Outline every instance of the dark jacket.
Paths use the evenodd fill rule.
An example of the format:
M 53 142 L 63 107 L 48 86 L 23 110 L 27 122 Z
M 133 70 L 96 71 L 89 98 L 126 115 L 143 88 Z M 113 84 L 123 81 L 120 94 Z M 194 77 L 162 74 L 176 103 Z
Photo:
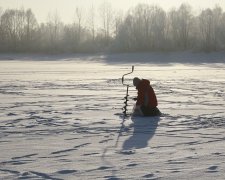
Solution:
M 145 79 L 142 79 L 136 88 L 138 91 L 138 95 L 136 105 L 140 105 L 140 106 L 144 105 L 146 107 L 153 108 L 157 107 L 158 104 L 156 96 L 154 91 L 150 84 L 150 81 Z

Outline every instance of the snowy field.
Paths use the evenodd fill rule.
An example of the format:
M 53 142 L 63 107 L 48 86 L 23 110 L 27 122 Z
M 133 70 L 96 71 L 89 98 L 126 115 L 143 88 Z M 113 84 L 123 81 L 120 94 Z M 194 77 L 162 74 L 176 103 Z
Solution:
M 141 63 L 133 62 L 121 63 L 118 56 L 107 58 L 103 56 L 84 57 L 85 61 L 81 57 L 77 58 L 37 57 L 12 57 L 2 56 L 0 64 L 0 179 L 82 179 L 106 179 L 110 180 L 119 179 L 194 179 L 210 180 L 214 179 L 221 180 L 225 178 L 225 69 L 224 63 L 161 63 L 146 63 L 147 56 L 139 58 Z M 132 84 L 132 78 L 136 76 L 149 79 L 158 97 L 159 108 L 164 114 L 158 118 L 123 118 L 122 111 L 126 87 L 121 84 L 122 75 L 131 71 L 131 65 L 135 65 L 134 73 L 125 77 L 126 83 Z M 133 86 L 129 88 L 130 100 L 128 110 L 130 114 L 134 102 L 132 98 L 136 96 L 136 90 Z M 221 57 L 213 56 L 215 62 Z M 118 62 L 112 63 L 113 58 Z

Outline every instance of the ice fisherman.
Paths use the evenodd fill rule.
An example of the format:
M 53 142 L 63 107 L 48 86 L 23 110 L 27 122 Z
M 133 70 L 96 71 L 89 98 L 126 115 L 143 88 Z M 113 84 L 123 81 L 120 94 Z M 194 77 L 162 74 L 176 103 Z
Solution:
M 159 116 L 161 113 L 157 107 L 158 105 L 157 97 L 156 96 L 154 90 L 150 84 L 150 81 L 145 79 L 140 79 L 137 77 L 136 76 L 133 80 L 133 84 L 136 88 L 138 92 L 137 91 L 138 95 L 136 99 L 135 97 L 136 103 L 133 110 L 133 115 L 150 116 Z

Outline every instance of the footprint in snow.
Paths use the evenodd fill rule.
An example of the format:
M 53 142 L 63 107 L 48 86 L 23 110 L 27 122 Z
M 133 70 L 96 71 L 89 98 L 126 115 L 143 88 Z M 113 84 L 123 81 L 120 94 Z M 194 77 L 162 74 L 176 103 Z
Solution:
M 107 180 L 119 180 L 121 179 L 114 176 L 105 176 L 104 178 Z
M 144 178 L 151 178 L 155 175 L 151 173 L 152 174 L 147 174 L 142 177 Z
M 7 116 L 16 116 L 16 114 L 14 113 L 8 113 Z
M 104 170 L 112 168 L 107 166 L 106 166 L 102 166 L 97 169 L 98 170 Z
M 14 157 L 12 157 L 12 159 L 16 159 L 29 158 L 33 156 L 39 155 L 36 153 L 32 154 L 30 154 L 22 156 Z
M 77 172 L 77 170 L 62 170 L 57 172 L 59 174 L 69 174 Z
M 105 140 L 99 141 L 99 143 L 106 143 L 111 140 L 114 140 L 112 139 L 107 139 Z
M 208 170 L 213 171 L 214 171 L 219 167 L 217 166 L 210 166 L 208 169 Z
M 100 153 L 85 153 L 87 154 L 83 154 L 83 156 L 89 156 L 94 155 L 98 155 Z
M 206 172 L 209 173 L 214 173 L 218 172 L 217 168 L 218 170 L 218 166 L 212 165 L 214 166 L 210 166 L 209 169 L 208 167 Z
M 131 163 L 133 164 L 128 164 L 127 167 L 133 167 L 139 165 L 135 163 Z
M 123 150 L 119 152 L 120 154 L 129 155 L 135 154 L 135 150 Z

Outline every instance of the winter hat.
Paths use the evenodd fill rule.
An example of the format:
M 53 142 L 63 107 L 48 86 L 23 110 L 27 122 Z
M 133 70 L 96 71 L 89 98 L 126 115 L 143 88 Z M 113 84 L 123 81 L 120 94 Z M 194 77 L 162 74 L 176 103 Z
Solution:
M 141 80 L 137 77 L 136 76 L 133 80 L 133 85 L 137 87 Z

